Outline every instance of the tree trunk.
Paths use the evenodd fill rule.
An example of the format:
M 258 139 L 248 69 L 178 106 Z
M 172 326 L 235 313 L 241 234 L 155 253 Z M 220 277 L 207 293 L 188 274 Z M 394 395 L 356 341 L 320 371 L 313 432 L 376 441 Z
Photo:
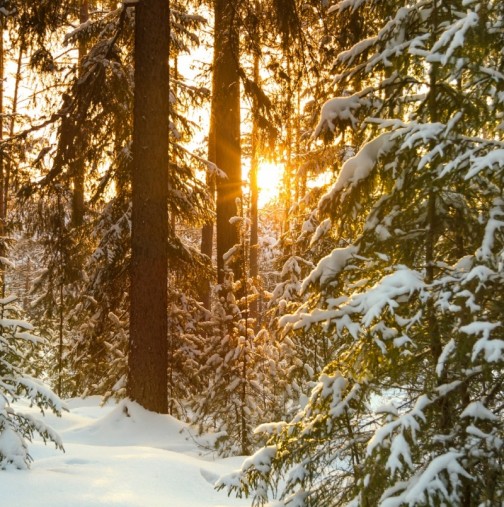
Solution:
M 169 2 L 165 0 L 143 0 L 136 3 L 135 28 L 135 89 L 133 139 L 132 186 L 132 231 L 130 309 L 130 340 L 128 390 L 129 396 L 147 409 L 160 413 L 167 413 L 168 408 L 167 395 L 167 262 L 168 212 L 167 208 L 168 186 L 168 139 L 169 79 L 168 67 L 170 31 L 169 26 Z
M 205 254 L 211 261 L 213 257 L 214 235 L 214 224 L 212 220 L 203 225 L 202 229 L 201 244 L 201 253 Z M 209 278 L 202 281 L 200 289 L 200 298 L 205 308 L 210 309 L 211 307 L 211 280 Z M 208 161 L 215 163 L 216 161 L 215 148 L 215 127 L 213 119 L 211 119 L 208 141 Z M 209 193 L 215 198 L 215 175 L 208 173 L 206 180 Z
M 258 100 L 254 95 L 253 102 L 253 118 L 251 148 L 250 190 L 250 218 L 251 222 L 250 229 L 250 278 L 257 279 L 259 273 L 258 266 L 258 255 L 259 251 L 258 232 L 258 205 L 259 191 L 258 186 L 259 152 Z M 256 85 L 260 86 L 259 65 L 259 55 L 254 52 L 254 64 L 253 77 Z M 254 299 L 250 305 L 250 317 L 256 321 L 256 331 L 258 326 L 258 300 Z
M 216 184 L 217 196 L 217 260 L 218 282 L 222 283 L 224 279 L 224 254 L 240 241 L 238 231 L 234 225 L 230 224 L 230 219 L 237 214 L 236 200 L 241 197 L 241 159 L 240 134 L 239 35 L 234 0 L 214 0 L 215 16 L 214 64 L 213 85 L 212 116 L 215 138 L 215 161 L 218 167 L 227 174 L 227 178 L 217 178 Z M 241 264 L 238 260 L 232 266 L 236 280 L 243 278 Z
M 19 49 L 15 78 L 11 115 L 9 129 L 9 137 L 12 138 L 15 132 L 17 108 L 18 108 L 19 94 L 19 90 L 21 79 L 21 70 L 24 51 L 24 47 L 22 44 Z M 9 192 L 12 170 L 12 161 L 8 160 L 5 167 L 3 200 L 4 202 L 4 214 L 7 215 L 9 196 Z
M 82 225 L 84 220 L 85 204 L 85 192 L 84 188 L 85 182 L 85 160 L 84 153 L 81 152 L 77 154 L 73 169 L 73 183 L 72 206 L 72 225 L 78 227 Z M 80 18 L 79 20 L 81 24 L 89 20 L 89 7 L 88 0 L 81 0 L 80 7 Z M 78 47 L 79 73 L 82 73 L 82 63 L 87 51 L 85 42 L 80 41 Z
M 6 216 L 6 200 L 5 163 L 3 148 L 0 152 L 0 256 L 5 258 L 6 252 L 5 236 Z M 4 136 L 4 97 L 5 61 L 3 37 L 4 27 L 4 23 L 2 18 L 0 18 L 0 141 L 2 141 Z M 4 298 L 5 292 L 5 280 L 4 265 L 0 261 L 0 296 Z M 1 314 L 3 318 L 3 305 Z
M 5 202 L 5 177 L 4 156 L 3 149 L 0 153 L 0 251 L 0 255 L 4 256 L 5 254 L 4 250 L 3 237 L 5 233 L 5 221 L 6 215 L 5 211 L 6 207 Z M 5 70 L 4 66 L 5 58 L 4 51 L 3 34 L 4 28 L 3 19 L 0 18 L 0 141 L 2 141 L 4 136 L 4 88 Z

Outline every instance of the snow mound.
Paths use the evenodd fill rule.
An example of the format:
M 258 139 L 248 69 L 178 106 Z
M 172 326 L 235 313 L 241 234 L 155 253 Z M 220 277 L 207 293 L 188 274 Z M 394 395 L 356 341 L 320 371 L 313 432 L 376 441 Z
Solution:
M 3 505 L 34 507 L 236 507 L 250 505 L 250 501 L 236 499 L 214 489 L 214 485 L 220 476 L 240 467 L 243 458 L 213 459 L 199 456 L 201 450 L 189 436 L 188 426 L 170 416 L 151 413 L 132 401 L 125 400 L 118 404 L 100 405 L 101 399 L 95 396 L 87 399 L 72 399 L 65 403 L 70 411 L 60 418 L 48 413 L 44 419 L 51 426 L 58 429 L 64 443 L 66 454 L 35 440 L 29 447 L 34 460 L 30 471 L 9 470 L 0 472 L 0 488 Z M 21 406 L 26 412 L 39 413 L 22 401 Z
M 106 415 L 90 424 L 86 424 L 67 430 L 63 438 L 76 442 L 92 439 L 94 445 L 119 446 L 133 446 L 152 447 L 180 452 L 188 452 L 194 449 L 194 444 L 188 441 L 187 425 L 168 415 L 157 414 L 146 410 L 138 404 L 129 400 L 123 400 Z

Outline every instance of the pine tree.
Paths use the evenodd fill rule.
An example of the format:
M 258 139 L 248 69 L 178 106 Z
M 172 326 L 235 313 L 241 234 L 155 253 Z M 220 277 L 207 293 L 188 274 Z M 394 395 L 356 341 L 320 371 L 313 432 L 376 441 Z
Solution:
M 269 426 L 269 444 L 244 463 L 241 474 L 232 480 L 240 493 L 253 494 L 255 505 L 261 505 L 277 491 L 282 505 L 495 505 L 503 495 L 502 452 L 502 369 L 503 357 L 501 288 L 503 283 L 502 136 L 502 59 L 498 56 L 502 42 L 502 5 L 496 3 L 432 2 L 380 6 L 372 2 L 341 2 L 330 9 L 338 17 L 357 14 L 367 35 L 376 20 L 386 19 L 375 33 L 340 52 L 333 67 L 336 89 L 347 93 L 326 101 L 313 136 L 354 128 L 356 141 L 367 138 L 353 156 L 343 161 L 337 179 L 317 205 L 320 218 L 330 218 L 314 233 L 316 237 L 334 238 L 337 247 L 319 261 L 300 287 L 307 300 L 298 311 L 282 320 L 290 331 L 316 329 L 332 343 L 333 351 L 304 408 L 290 422 Z
M 36 129 L 22 130 L 4 143 L 12 148 L 28 137 L 23 149 L 28 163 L 36 167 L 42 176 L 37 183 L 27 183 L 16 175 L 21 185 L 22 207 L 16 206 L 15 217 L 18 230 L 36 244 L 34 257 L 41 260 L 32 288 L 32 302 L 26 308 L 32 319 L 37 320 L 52 345 L 51 357 L 62 357 L 61 368 L 52 365 L 47 372 L 55 386 L 62 377 L 62 394 L 75 396 L 88 394 L 123 395 L 129 332 L 123 325 L 129 309 L 128 265 L 130 261 L 131 205 L 131 145 L 133 81 L 132 53 L 134 18 L 131 7 L 118 7 L 114 4 L 112 10 L 92 11 L 89 21 L 79 24 L 66 33 L 61 29 L 55 29 L 54 37 L 71 47 L 86 46 L 87 51 L 81 62 L 73 61 L 64 81 L 56 59 L 54 73 L 45 79 L 57 81 L 57 86 L 44 90 L 47 120 L 31 120 L 34 125 L 45 125 L 46 138 L 57 138 L 57 144 L 49 147 Z M 191 153 L 184 145 L 193 136 L 194 125 L 187 117 L 187 109 L 200 105 L 207 95 L 206 90 L 188 85 L 180 72 L 176 79 L 176 103 L 170 109 L 170 170 L 172 176 L 168 190 L 172 221 L 170 225 L 168 245 L 173 270 L 187 270 L 188 263 L 200 264 L 200 255 L 179 240 L 177 227 L 184 222 L 198 224 L 210 216 L 206 187 L 197 177 L 197 171 L 206 168 L 206 163 Z M 172 31 L 171 60 L 182 51 L 189 51 L 198 42 L 197 31 L 205 20 L 173 2 L 171 14 Z M 86 169 L 85 222 L 78 227 L 75 221 L 74 194 L 71 187 L 75 171 L 83 162 Z M 52 88 L 65 89 L 58 105 Z M 78 24 L 78 10 L 74 10 L 72 21 Z M 183 291 L 187 288 L 180 283 L 176 289 Z M 32 173 L 25 176 L 36 181 Z
M 46 409 L 50 409 L 59 416 L 63 409 L 62 401 L 42 382 L 30 375 L 30 365 L 37 353 L 38 346 L 43 343 L 42 339 L 32 334 L 33 326 L 27 322 L 19 318 L 19 309 L 15 304 L 16 297 L 7 297 L 0 300 L 0 469 L 12 467 L 23 469 L 28 468 L 32 459 L 29 455 L 27 441 L 31 441 L 34 434 L 38 433 L 45 442 L 50 441 L 54 443 L 57 448 L 63 450 L 62 441 L 56 432 L 42 421 L 33 417 L 31 414 L 23 413 L 14 403 L 23 398 L 29 400 L 31 404 L 38 406 L 42 412 Z
M 233 270 L 229 266 L 236 263 L 234 256 L 240 257 L 247 250 L 248 236 L 248 220 L 236 216 L 232 223 L 239 231 L 240 243 L 232 248 L 226 258 L 226 269 L 224 281 L 215 287 L 212 310 L 206 321 L 201 323 L 207 328 L 199 360 L 200 368 L 197 376 L 201 379 L 206 379 L 204 392 L 194 392 L 191 401 L 191 406 L 194 413 L 194 423 L 198 425 L 200 432 L 211 430 L 217 433 L 215 447 L 221 455 L 248 454 L 258 442 L 253 433 L 254 427 L 265 420 L 266 414 L 273 413 L 277 401 L 274 396 L 275 381 L 278 377 L 278 350 L 265 329 L 255 332 L 255 322 L 250 313 L 250 304 L 256 297 L 252 280 L 234 280 Z

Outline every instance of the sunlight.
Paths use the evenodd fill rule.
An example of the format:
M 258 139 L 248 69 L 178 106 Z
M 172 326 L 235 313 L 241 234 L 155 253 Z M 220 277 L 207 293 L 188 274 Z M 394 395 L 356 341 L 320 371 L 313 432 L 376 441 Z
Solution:
M 258 176 L 259 198 L 259 208 L 264 207 L 269 202 L 274 199 L 279 195 L 282 184 L 282 180 L 284 169 L 283 164 L 265 160 L 262 160 L 259 165 Z

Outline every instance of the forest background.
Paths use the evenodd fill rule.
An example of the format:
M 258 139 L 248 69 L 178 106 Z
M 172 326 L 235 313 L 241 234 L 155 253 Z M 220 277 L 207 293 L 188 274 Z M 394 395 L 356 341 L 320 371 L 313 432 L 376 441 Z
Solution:
M 1 300 L 0 431 L 17 445 L 0 447 L 1 466 L 26 466 L 30 460 L 24 439 L 35 432 L 59 442 L 48 426 L 13 410 L 12 402 L 23 394 L 41 407 L 61 411 L 60 398 L 94 395 L 135 400 L 149 410 L 169 414 L 217 434 L 216 449 L 223 455 L 255 453 L 237 474 L 219 483 L 261 505 L 274 497 L 288 505 L 496 505 L 503 497 L 503 330 L 504 8 L 502 2 L 469 0 L 438 1 L 308 0 L 181 2 L 160 0 L 115 2 L 3 0 L 0 5 L 3 35 L 1 42 L 0 221 L 3 296 Z M 282 175 L 278 194 L 260 202 L 260 170 Z M 56 397 L 36 378 L 51 386 Z

